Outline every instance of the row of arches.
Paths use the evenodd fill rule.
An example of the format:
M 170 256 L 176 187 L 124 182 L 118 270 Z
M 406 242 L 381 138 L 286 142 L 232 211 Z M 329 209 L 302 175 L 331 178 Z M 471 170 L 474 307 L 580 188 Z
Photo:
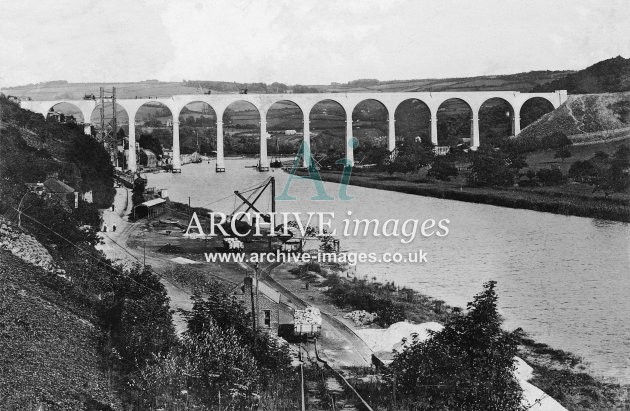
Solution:
M 261 133 L 266 133 L 267 153 L 282 155 L 296 153 L 304 135 L 312 133 L 317 137 L 310 140 L 311 153 L 342 151 L 346 148 L 346 136 L 349 132 L 363 145 L 381 146 L 391 149 L 392 134 L 395 141 L 411 138 L 426 140 L 438 145 L 473 144 L 473 120 L 478 121 L 479 139 L 483 140 L 513 135 L 546 112 L 552 111 L 554 107 L 548 100 L 541 97 L 532 97 L 523 103 L 517 114 L 509 102 L 501 98 L 491 98 L 482 103 L 477 111 L 462 99 L 454 98 L 444 101 L 433 114 L 428 105 L 421 100 L 410 98 L 397 105 L 392 114 L 381 101 L 374 99 L 366 99 L 357 104 L 349 117 L 345 108 L 337 101 L 330 99 L 320 101 L 313 106 L 308 114 L 308 123 L 304 122 L 305 116 L 299 105 L 289 100 L 281 100 L 271 105 L 262 118 L 259 110 L 253 103 L 242 100 L 231 102 L 223 112 L 219 123 L 214 107 L 204 101 L 194 101 L 185 105 L 174 120 L 172 110 L 158 100 L 143 103 L 134 115 L 133 126 L 156 135 L 165 147 L 173 146 L 175 130 L 167 131 L 175 125 L 178 130 L 181 153 L 186 154 L 195 151 L 205 154 L 221 151 L 227 154 L 256 154 L 261 147 Z M 53 106 L 50 110 L 76 116 L 78 121 L 100 126 L 100 105 L 94 109 L 89 119 L 84 119 L 80 109 L 70 103 L 63 102 Z M 116 109 L 118 126 L 127 134 L 130 126 L 127 111 L 118 103 Z M 112 103 L 105 103 L 105 122 L 110 125 L 112 116 Z M 220 148 L 217 136 L 218 129 L 222 135 Z

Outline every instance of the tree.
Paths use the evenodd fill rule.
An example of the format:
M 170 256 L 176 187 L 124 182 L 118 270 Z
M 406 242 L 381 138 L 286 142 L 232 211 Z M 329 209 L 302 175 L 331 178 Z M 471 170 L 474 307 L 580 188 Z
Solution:
M 605 153 L 596 153 L 592 160 L 598 165 L 596 176 L 593 180 L 595 186 L 595 190 L 603 190 L 606 196 L 611 192 L 620 192 L 626 190 L 630 185 L 630 174 L 628 170 L 630 166 L 630 148 L 626 144 L 620 145 L 612 157 L 605 157 Z
M 151 134 L 142 134 L 138 141 L 140 147 L 152 151 L 158 158 L 162 157 L 163 153 L 162 145 L 157 137 Z
M 274 82 L 268 87 L 272 93 L 286 93 L 286 92 L 288 89 L 287 85 L 282 83 L 276 82 Z
M 541 144 L 543 148 L 555 149 L 562 148 L 567 148 L 572 145 L 572 141 L 568 138 L 566 134 L 560 131 L 557 131 L 546 137 L 541 140 Z
M 554 158 L 559 158 L 563 163 L 566 158 L 571 158 L 572 154 L 568 148 L 569 147 L 564 146 L 559 148 L 558 148 L 554 155 Z
M 466 313 L 455 312 L 442 331 L 435 333 L 427 340 L 415 343 L 396 355 L 391 367 L 396 377 L 396 388 L 402 398 L 412 404 L 415 409 L 497 410 L 525 410 L 521 404 L 522 390 L 514 374 L 516 366 L 514 360 L 522 331 L 506 332 L 501 327 L 502 322 L 497 309 L 496 282 L 491 281 L 483 285 L 485 289 L 468 304 Z
M 515 177 L 520 169 L 526 167 L 527 165 L 522 156 L 515 153 L 510 153 L 483 145 L 475 152 L 473 152 L 471 158 L 470 173 L 468 177 L 468 184 L 472 186 L 508 186 L 513 184 Z
M 428 165 L 432 158 L 432 153 L 427 145 L 422 142 L 416 142 L 414 138 L 409 137 L 398 144 L 394 159 L 387 164 L 386 171 L 391 174 L 395 172 L 400 172 L 405 173 L 418 171 L 420 167 Z
M 436 157 L 433 162 L 431 168 L 427 174 L 427 177 L 432 178 L 439 180 L 446 181 L 450 181 L 450 178 L 458 175 L 458 170 L 453 163 L 448 161 L 442 157 Z
M 134 185 L 132 191 L 132 204 L 134 208 L 145 201 L 144 196 L 144 191 L 146 187 L 146 180 L 141 178 L 136 178 L 134 181 Z
M 576 181 L 585 181 L 596 175 L 596 168 L 592 162 L 588 160 L 578 160 L 571 165 L 568 172 L 568 176 Z
M 562 182 L 564 178 L 562 173 L 558 167 L 553 167 L 549 168 L 543 168 L 537 171 L 536 175 L 541 183 L 546 186 L 551 186 L 558 185 Z

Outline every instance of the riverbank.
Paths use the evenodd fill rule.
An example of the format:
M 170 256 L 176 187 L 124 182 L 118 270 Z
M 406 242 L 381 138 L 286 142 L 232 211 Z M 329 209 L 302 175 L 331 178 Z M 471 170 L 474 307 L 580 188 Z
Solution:
M 379 283 L 346 268 L 329 264 L 321 265 L 308 264 L 288 266 L 286 264 L 276 269 L 273 278 L 290 285 L 293 292 L 308 299 L 314 305 L 324 310 L 335 312 L 338 318 L 354 310 L 368 310 L 372 312 L 384 306 L 391 315 L 384 322 L 353 328 L 361 336 L 360 330 L 372 328 L 385 329 L 392 324 L 396 327 L 405 321 L 416 324 L 445 323 L 454 309 L 440 301 L 405 287 L 399 287 L 392 283 Z M 611 409 L 623 404 L 623 395 L 627 387 L 591 375 L 582 359 L 571 353 L 550 347 L 525 336 L 521 341 L 518 354 L 531 368 L 526 381 L 557 401 L 568 409 Z M 380 302 L 370 307 L 375 301 Z M 530 397 L 531 402 L 537 399 Z
M 290 305 L 298 308 L 305 304 L 316 306 L 328 315 L 327 325 L 331 331 L 322 341 L 322 351 L 333 364 L 358 374 L 364 371 L 365 355 L 349 355 L 349 351 L 355 351 L 357 330 L 364 329 L 343 316 L 354 310 L 365 309 L 371 312 L 378 307 L 386 313 L 380 317 L 384 322 L 376 328 L 387 327 L 390 323 L 407 320 L 416 323 L 436 322 L 444 323 L 453 309 L 442 301 L 431 298 L 411 289 L 391 283 L 379 283 L 343 266 L 304 266 L 284 264 L 278 267 L 262 266 L 263 280 L 276 289 L 274 282 L 278 283 Z M 156 271 L 160 272 L 171 286 L 169 293 L 200 290 L 206 281 L 220 280 L 237 285 L 248 268 L 231 263 L 208 264 L 202 259 L 203 252 L 214 250 L 221 243 L 217 238 L 208 241 L 184 239 L 179 231 L 167 233 L 168 229 L 157 220 L 149 221 L 143 220 L 136 225 L 126 244 L 138 258 L 145 248 L 147 259 Z M 568 408 L 597 409 L 608 409 L 614 404 L 622 386 L 610 384 L 589 375 L 576 356 L 524 338 L 519 356 L 534 368 L 533 377 L 530 382 Z M 178 220 L 185 225 L 191 213 L 186 204 L 170 202 L 168 213 L 162 217 L 165 221 Z M 192 260 L 196 260 L 196 264 L 186 265 L 186 276 L 177 275 L 179 265 L 172 262 L 174 257 L 182 257 Z M 175 304 L 176 308 L 183 308 L 184 295 Z M 208 209 L 196 209 L 202 217 Z M 165 245 L 169 245 L 170 252 L 166 252 Z M 290 317 L 285 317 L 285 321 L 290 321 Z
M 478 188 L 446 182 L 429 182 L 425 179 L 414 180 L 406 175 L 364 172 L 354 170 L 348 184 L 362 187 L 451 200 L 492 205 L 504 207 L 537 211 L 624 222 L 630 222 L 630 202 L 624 197 L 606 197 L 579 190 L 563 189 L 555 192 L 549 188 Z M 322 181 L 340 183 L 342 175 L 341 171 L 319 170 Z M 311 178 L 306 170 L 298 170 L 295 174 L 302 177 Z

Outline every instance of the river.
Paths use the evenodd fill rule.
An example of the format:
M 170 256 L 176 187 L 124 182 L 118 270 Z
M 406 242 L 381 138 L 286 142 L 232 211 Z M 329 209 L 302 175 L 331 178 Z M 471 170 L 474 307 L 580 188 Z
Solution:
M 348 201 L 311 201 L 316 192 L 311 180 L 297 179 L 292 182 L 289 193 L 298 198 L 293 201 L 277 201 L 277 210 L 281 212 L 312 211 L 335 212 L 334 226 L 341 233 L 343 218 L 387 219 L 450 220 L 448 236 L 423 238 L 420 234 L 410 244 L 403 244 L 399 239 L 369 236 L 341 237 L 343 251 L 406 252 L 422 249 L 427 255 L 427 263 L 379 263 L 358 265 L 359 274 L 411 287 L 427 295 L 442 299 L 451 305 L 464 307 L 488 280 L 496 280 L 500 311 L 507 329 L 522 327 L 536 340 L 581 355 L 594 373 L 622 383 L 630 383 L 630 224 L 454 201 L 351 186 L 346 190 L 353 199 Z M 247 166 L 256 164 L 256 159 L 226 160 L 227 173 L 214 173 L 214 163 L 184 165 L 181 174 L 148 174 L 149 186 L 168 189 L 171 200 L 192 204 L 230 213 L 236 204 L 233 192 L 253 186 L 271 176 L 276 177 L 277 195 L 282 192 L 288 177 L 283 171 L 260 173 Z M 339 184 L 324 182 L 328 194 L 337 198 Z M 261 211 L 269 209 L 269 200 L 265 199 Z

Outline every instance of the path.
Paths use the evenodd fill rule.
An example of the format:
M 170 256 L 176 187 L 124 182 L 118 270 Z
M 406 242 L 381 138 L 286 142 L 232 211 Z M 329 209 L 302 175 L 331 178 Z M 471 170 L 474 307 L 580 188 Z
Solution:
M 132 212 L 132 205 L 130 199 L 130 194 L 126 188 L 117 188 L 117 192 L 114 202 L 114 211 L 110 208 L 103 211 L 103 219 L 108 231 L 99 233 L 103 243 L 95 247 L 103 251 L 110 260 L 121 264 L 125 267 L 146 263 L 159 271 L 175 267 L 176 263 L 157 257 L 151 253 L 144 253 L 143 250 L 127 247 L 127 242 L 141 227 L 141 223 L 128 222 L 125 216 Z M 161 279 L 170 300 L 170 306 L 174 310 L 173 321 L 177 333 L 181 335 L 186 329 L 186 321 L 177 310 L 181 309 L 189 311 L 193 308 L 189 293 L 175 286 L 165 279 Z M 116 224 L 116 232 L 112 231 L 112 226 Z

